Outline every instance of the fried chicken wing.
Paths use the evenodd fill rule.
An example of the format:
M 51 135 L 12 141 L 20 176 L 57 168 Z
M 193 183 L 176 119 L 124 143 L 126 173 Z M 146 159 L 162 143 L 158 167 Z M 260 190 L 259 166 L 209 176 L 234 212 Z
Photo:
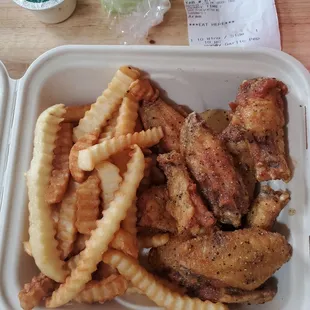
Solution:
M 210 284 L 211 281 L 204 277 L 205 276 L 195 274 L 189 270 L 181 267 L 180 271 L 170 271 L 167 276 L 175 283 L 181 286 L 186 288 L 188 294 L 194 297 L 197 297 L 204 301 L 204 300 L 208 300 L 214 302 L 220 302 L 232 304 L 240 303 L 255 304 L 261 304 L 272 300 L 277 293 L 277 289 L 276 285 L 272 285 L 269 280 L 257 289 L 250 291 L 243 290 L 230 287 L 215 287 Z
M 160 142 L 159 145 L 162 152 L 169 152 L 173 150 L 180 151 L 180 131 L 183 124 L 185 118 L 171 106 L 159 98 L 154 102 L 143 102 L 140 107 L 139 112 L 143 125 L 145 129 L 149 129 L 154 127 L 161 126 L 164 132 L 164 136 Z
M 242 138 L 247 140 L 250 153 L 254 162 L 257 181 L 264 181 L 278 179 L 282 179 L 287 182 L 291 177 L 291 172 L 287 162 L 285 151 L 284 134 L 285 119 L 284 116 L 284 106 L 282 96 L 286 95 L 288 90 L 285 84 L 273 78 L 259 78 L 245 81 L 241 85 L 235 102 L 232 106 L 234 111 L 230 125 L 224 131 L 223 136 L 228 140 L 234 140 L 236 143 L 236 137 Z
M 232 288 L 227 289 L 227 288 L 221 290 L 221 294 L 218 300 L 220 302 L 232 304 L 238 304 L 242 303 L 251 304 L 262 304 L 271 301 L 275 296 L 277 292 L 277 288 L 275 287 L 264 287 L 251 291 L 240 290 Z
M 206 228 L 210 228 L 215 222 L 213 215 L 204 204 L 196 189 L 196 184 L 192 181 L 183 159 L 181 155 L 175 151 L 170 152 L 170 153 L 159 155 L 157 159 L 160 166 L 163 170 L 167 178 L 167 184 L 169 196 L 173 203 L 169 205 L 168 211 L 177 221 L 178 232 L 181 233 L 189 228 L 194 226 L 197 223 Z
M 181 152 L 191 173 L 197 181 L 204 196 L 208 201 L 215 216 L 220 222 L 233 225 L 237 227 L 241 225 L 241 216 L 247 213 L 249 206 L 249 196 L 243 180 L 239 172 L 235 169 L 232 157 L 228 152 L 218 137 L 213 134 L 199 115 L 195 113 L 191 113 L 186 119 L 181 131 Z
M 226 146 L 233 158 L 236 169 L 238 170 L 243 179 L 245 185 L 247 189 L 250 201 L 252 201 L 254 196 L 255 187 L 257 182 L 255 174 L 254 163 L 248 147 L 247 141 L 243 140 L 236 142 L 232 140 L 226 140 L 226 142 L 224 138 L 224 142 Z
M 176 232 L 176 222 L 175 220 L 166 209 L 166 206 L 169 199 L 168 191 L 166 186 L 154 186 L 144 191 L 140 196 L 137 201 L 138 215 L 137 214 L 138 219 L 137 223 L 139 227 L 148 229 L 152 231 L 159 232 L 169 232 L 173 233 Z
M 178 237 L 170 239 L 168 243 L 161 247 L 151 250 L 149 257 L 149 261 L 154 268 L 159 271 L 172 270 L 180 272 L 184 268 L 197 275 L 201 275 L 209 280 L 209 284 L 215 287 L 232 287 L 243 290 L 253 290 L 258 288 L 268 279 L 285 263 L 289 260 L 292 254 L 292 248 L 288 243 L 284 237 L 277 233 L 268 232 L 260 229 L 245 229 L 232 232 L 216 231 L 212 233 L 190 239 L 184 241 Z
M 260 228 L 266 230 L 271 230 L 278 216 L 282 209 L 286 206 L 290 199 L 290 194 L 286 191 L 276 191 L 272 190 L 269 186 L 262 186 L 261 190 L 258 196 L 251 207 L 246 219 L 246 226 Z

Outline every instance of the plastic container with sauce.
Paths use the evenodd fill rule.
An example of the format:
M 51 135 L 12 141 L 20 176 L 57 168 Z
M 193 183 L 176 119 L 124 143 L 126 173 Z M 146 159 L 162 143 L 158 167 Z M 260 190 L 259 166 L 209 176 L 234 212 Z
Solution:
M 74 11 L 76 7 L 77 0 L 14 0 L 15 3 L 24 8 L 31 11 L 41 22 L 50 24 L 59 23 L 65 20 L 71 16 Z

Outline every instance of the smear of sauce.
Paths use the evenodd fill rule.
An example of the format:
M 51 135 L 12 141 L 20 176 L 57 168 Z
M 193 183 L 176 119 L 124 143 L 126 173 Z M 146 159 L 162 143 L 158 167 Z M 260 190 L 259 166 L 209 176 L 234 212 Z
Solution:
M 292 208 L 289 208 L 288 212 L 289 216 L 294 216 L 296 213 L 296 209 Z

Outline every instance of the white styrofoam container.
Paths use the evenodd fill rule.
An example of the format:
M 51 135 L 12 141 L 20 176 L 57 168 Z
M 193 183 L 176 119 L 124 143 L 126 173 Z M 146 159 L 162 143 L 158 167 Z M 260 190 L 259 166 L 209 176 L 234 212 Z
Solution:
M 274 187 L 287 188 L 291 191 L 292 197 L 288 207 L 281 213 L 277 227 L 279 231 L 286 235 L 294 250 L 292 259 L 276 274 L 279 290 L 277 296 L 272 302 L 257 306 L 237 306 L 232 309 L 271 310 L 310 310 L 310 283 L 309 236 L 310 232 L 309 199 L 309 184 L 310 168 L 307 129 L 310 119 L 308 111 L 310 106 L 310 77 L 306 69 L 292 57 L 284 53 L 267 49 L 245 49 L 229 48 L 219 49 L 175 47 L 104 46 L 64 46 L 50 51 L 38 58 L 29 68 L 23 78 L 17 81 L 9 78 L 5 69 L 0 62 L 0 216 L 0 310 L 19 309 L 18 293 L 24 283 L 28 282 L 38 271 L 32 259 L 23 252 L 22 241 L 27 240 L 28 219 L 26 186 L 24 176 L 29 166 L 32 155 L 33 133 L 37 117 L 46 108 L 57 103 L 63 103 L 67 105 L 92 103 L 106 86 L 119 66 L 126 64 L 142 68 L 163 91 L 164 96 L 180 104 L 185 104 L 198 111 L 210 108 L 228 108 L 228 103 L 234 100 L 239 84 L 245 79 L 261 76 L 277 77 L 288 85 L 289 91 L 287 98 L 288 122 L 287 131 L 289 152 L 294 169 L 294 177 L 290 183 L 272 182 Z M 102 305 L 76 305 L 62 309 L 126 309 L 116 301 Z M 134 299 L 137 305 L 131 305 L 131 309 L 149 309 L 146 302 L 136 296 L 123 298 L 122 303 Z M 297 211 L 294 216 L 289 216 L 289 207 Z

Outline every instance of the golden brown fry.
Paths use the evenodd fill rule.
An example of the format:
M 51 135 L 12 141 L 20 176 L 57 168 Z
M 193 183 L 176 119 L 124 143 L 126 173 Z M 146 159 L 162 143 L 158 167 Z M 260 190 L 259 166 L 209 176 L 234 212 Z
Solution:
M 64 116 L 64 122 L 77 122 L 84 117 L 85 113 L 90 110 L 91 106 L 91 104 L 87 104 L 85 105 L 67 106 L 66 108 L 66 112 Z
M 78 187 L 76 194 L 77 197 L 76 200 L 77 209 L 76 214 L 76 227 L 79 233 L 84 234 L 90 234 L 92 230 L 96 228 L 96 222 L 98 218 L 99 214 L 100 196 L 100 180 L 96 173 L 94 173 L 89 176 L 87 180 Z
M 118 110 L 113 113 L 111 118 L 107 123 L 107 125 L 103 127 L 102 132 L 101 132 L 99 141 L 100 143 L 106 139 L 109 139 L 114 137 L 117 123 L 117 119 L 119 115 L 119 110 Z
M 138 102 L 142 100 L 148 102 L 152 102 L 156 101 L 159 96 L 159 92 L 158 89 L 153 88 L 148 79 L 144 79 L 142 80 L 140 79 L 135 81 L 130 85 L 129 90 L 129 94 Z
M 143 292 L 139 289 L 135 287 L 134 288 L 130 282 L 126 291 L 126 294 L 138 294 L 143 295 Z
M 124 294 L 127 289 L 128 285 L 126 280 L 123 276 L 117 275 L 112 275 L 107 278 L 100 281 L 91 281 L 85 286 L 84 290 L 77 295 L 74 300 L 80 303 L 94 303 L 96 302 L 103 303 L 116 297 Z
M 31 247 L 29 241 L 24 241 L 23 244 L 24 250 L 29 256 L 33 256 L 32 255 Z
M 57 231 L 58 224 L 59 220 L 59 205 L 55 205 L 51 206 L 51 217 L 55 230 Z
M 96 280 L 101 280 L 105 279 L 114 274 L 114 275 L 117 274 L 117 275 L 119 274 L 117 270 L 109 265 L 104 263 L 102 260 L 97 266 L 97 271 L 96 269 L 95 276 Z
M 103 261 L 118 269 L 119 273 L 124 276 L 127 280 L 132 282 L 132 284 L 143 292 L 147 296 L 159 306 L 169 310 L 227 310 L 228 308 L 224 305 L 220 303 L 215 304 L 211 302 L 207 301 L 204 302 L 196 298 L 189 298 L 188 296 L 184 296 L 172 291 L 160 283 L 154 276 L 149 273 L 132 258 L 116 250 L 108 250 L 103 256 Z
M 99 177 L 101 181 L 101 190 L 102 188 L 101 194 L 102 192 L 101 197 L 103 205 L 103 209 L 106 210 L 109 206 L 110 204 L 113 200 L 115 195 L 119 188 L 120 184 L 122 181 L 118 167 L 108 161 L 105 161 L 95 166 Z
M 69 156 L 72 145 L 72 124 L 68 123 L 60 123 L 60 129 L 58 132 L 58 137 L 55 143 L 52 176 L 51 174 L 50 183 L 46 195 L 46 199 L 49 204 L 53 204 L 58 203 L 62 200 L 66 191 L 68 184 L 70 175 L 69 166 Z
M 62 305 L 73 299 L 78 293 L 84 289 L 86 283 L 90 281 L 92 273 L 96 270 L 98 264 L 102 259 L 102 255 L 107 249 L 109 244 L 112 240 L 115 233 L 119 230 L 121 221 L 124 219 L 128 210 L 132 204 L 135 198 L 137 188 L 143 176 L 144 168 L 144 157 L 142 151 L 138 146 L 134 146 L 134 150 L 122 183 L 119 190 L 116 194 L 108 209 L 104 211 L 103 217 L 97 221 L 97 228 L 92 231 L 90 239 L 86 243 L 86 249 L 78 255 L 77 267 L 72 270 L 71 275 L 66 278 L 66 282 L 59 287 L 47 301 L 47 307 L 57 307 Z
M 146 235 L 139 235 L 138 238 L 139 248 L 148 248 L 157 247 L 161 246 L 165 244 L 169 241 L 169 234 L 167 233 L 163 233 L 165 234 Z
M 35 131 L 33 156 L 29 170 L 27 173 L 27 182 L 29 201 L 28 207 L 29 209 L 29 232 L 32 254 L 39 269 L 45 274 L 57 282 L 62 282 L 65 278 L 67 272 L 63 269 L 64 263 L 60 258 L 60 252 L 57 248 L 57 243 L 54 237 L 56 233 L 53 221 L 51 221 L 52 212 L 51 207 L 45 200 L 47 190 L 49 183 L 52 170 L 53 153 L 58 131 L 60 127 L 59 124 L 62 122 L 65 111 L 63 104 L 59 104 L 51 107 L 44 111 L 39 117 L 37 121 Z
M 115 137 L 116 137 L 130 133 L 133 133 L 138 115 L 138 109 L 139 107 L 138 102 L 126 96 L 123 100 L 119 111 L 119 115 L 117 119 L 117 122 L 115 130 Z
M 73 245 L 73 248 L 71 254 L 74 255 L 78 255 L 81 251 L 85 249 L 86 245 L 86 241 L 88 240 L 90 236 L 89 235 L 81 234 L 78 233 L 78 234 Z
M 121 176 L 126 172 L 128 161 L 130 160 L 130 156 L 129 155 L 130 151 L 131 150 L 127 149 L 112 156 L 111 157 L 111 161 L 112 161 L 114 165 L 116 165 L 119 170 L 119 172 Z
M 39 275 L 32 278 L 31 282 L 24 285 L 24 288 L 20 291 L 18 296 L 20 303 L 21 308 L 25 310 L 29 310 L 39 305 L 42 300 L 50 294 L 55 287 L 56 284 L 57 283 L 43 274 L 41 272 Z
M 128 255 L 129 255 L 137 259 L 138 257 L 138 246 L 136 236 L 133 235 L 121 228 L 116 234 L 110 245 L 113 248 L 121 251 Z
M 114 138 L 106 140 L 101 143 L 92 146 L 79 152 L 78 158 L 78 162 L 79 168 L 86 171 L 90 171 L 94 169 L 95 165 L 109 158 L 110 156 L 122 151 L 132 145 L 136 144 L 142 148 L 147 148 L 152 146 L 158 143 L 163 136 L 163 132 L 161 127 L 155 127 L 149 130 L 137 133 L 124 135 Z
M 85 113 L 85 115 L 80 121 L 78 126 L 74 130 L 74 140 L 76 141 L 80 138 L 86 133 L 92 132 L 96 129 L 101 129 L 107 122 L 111 117 L 113 113 L 117 110 L 131 83 L 136 80 L 140 76 L 140 72 L 130 67 L 121 67 L 116 73 L 108 87 L 91 107 L 91 109 Z
M 86 176 L 85 172 L 79 168 L 78 163 L 78 157 L 79 151 L 87 148 L 88 147 L 92 146 L 98 142 L 99 132 L 100 134 L 99 130 L 96 130 L 92 132 L 87 134 L 78 140 L 73 146 L 70 152 L 69 159 L 69 165 L 70 171 L 72 176 L 75 181 L 81 183 L 85 180 Z
M 137 222 L 137 214 L 136 199 L 134 199 L 134 200 L 131 207 L 128 210 L 126 216 L 126 218 L 122 221 L 121 226 L 125 231 L 130 233 L 131 235 L 136 236 L 137 232 L 136 224 Z
M 56 239 L 58 240 L 58 247 L 62 253 L 62 258 L 65 259 L 71 252 L 73 248 L 73 243 L 74 243 L 77 231 L 75 223 L 76 222 L 77 208 L 76 185 L 72 182 L 69 186 L 69 188 L 63 200 L 60 205 L 59 214 L 59 219 L 58 223 Z
M 78 255 L 74 255 L 76 256 L 72 256 L 66 263 L 66 267 L 72 272 L 77 266 L 78 262 L 80 258 L 80 256 Z

